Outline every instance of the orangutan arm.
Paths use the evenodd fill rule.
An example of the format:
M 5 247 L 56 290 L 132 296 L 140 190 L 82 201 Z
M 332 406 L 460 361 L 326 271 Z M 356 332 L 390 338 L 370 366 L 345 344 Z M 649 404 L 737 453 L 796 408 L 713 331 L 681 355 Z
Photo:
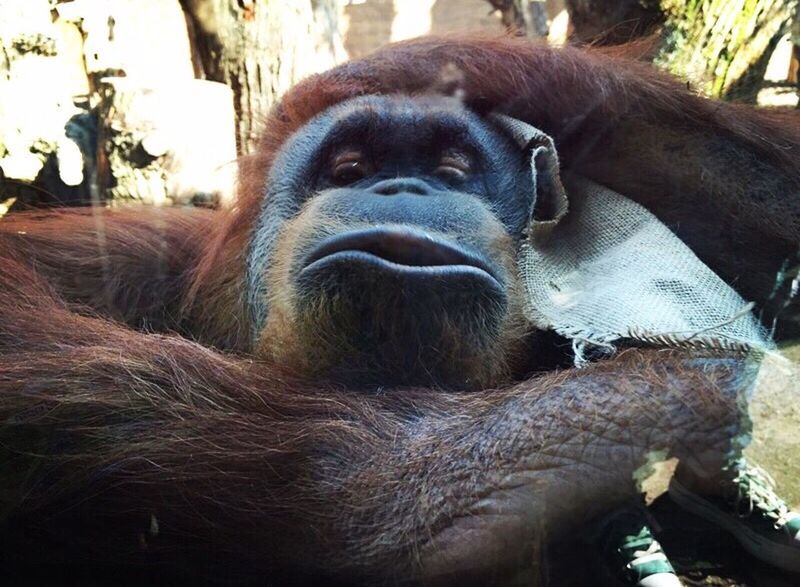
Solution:
M 172 562 L 185 560 L 199 570 L 233 561 L 238 569 L 258 574 L 282 568 L 352 577 L 397 578 L 491 571 L 522 561 L 528 544 L 544 531 L 560 532 L 617 503 L 633 493 L 632 475 L 648 450 L 667 449 L 684 456 L 724 445 L 737 421 L 735 400 L 748 378 L 744 361 L 724 358 L 690 359 L 676 352 L 634 351 L 588 369 L 549 374 L 505 390 L 463 394 L 410 389 L 375 396 L 316 387 L 288 378 L 280 370 L 226 356 L 181 338 L 139 333 L 103 319 L 75 315 L 27 267 L 6 260 L 0 266 L 0 407 L 4 460 L 14 470 L 2 473 L 3 510 L 19 520 L 51 529 L 64 525 L 81 547 L 100 551 L 106 560 L 153 561 L 163 553 Z M 148 546 L 143 552 L 129 552 L 139 534 Z
M 15 258 L 27 264 L 53 287 L 66 302 L 83 306 L 93 311 L 136 327 L 159 330 L 177 327 L 180 308 L 191 278 L 190 271 L 196 264 L 202 247 L 208 236 L 215 213 L 200 209 L 139 207 L 119 210 L 89 208 L 13 214 L 0 220 L 0 249 L 2 256 Z

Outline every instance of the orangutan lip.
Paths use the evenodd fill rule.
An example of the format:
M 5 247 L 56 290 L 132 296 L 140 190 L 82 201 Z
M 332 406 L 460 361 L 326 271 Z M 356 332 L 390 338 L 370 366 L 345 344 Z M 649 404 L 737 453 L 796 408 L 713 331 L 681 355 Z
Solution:
M 499 283 L 503 283 L 490 266 L 477 255 L 459 246 L 419 229 L 390 227 L 378 227 L 353 231 L 331 237 L 325 240 L 307 256 L 303 263 L 303 271 L 316 262 L 330 256 L 342 253 L 359 253 L 368 255 L 387 262 L 399 268 L 442 269 L 456 269 L 460 267 L 468 271 L 480 270 Z

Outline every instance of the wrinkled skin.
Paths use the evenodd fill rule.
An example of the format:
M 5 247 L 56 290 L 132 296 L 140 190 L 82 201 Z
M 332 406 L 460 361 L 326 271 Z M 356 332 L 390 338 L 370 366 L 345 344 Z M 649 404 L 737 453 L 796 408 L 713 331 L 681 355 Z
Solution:
M 647 205 L 746 297 L 762 304 L 771 291 L 775 268 L 796 251 L 799 238 L 797 119 L 708 103 L 642 65 L 568 49 L 561 52 L 519 40 L 422 40 L 395 47 L 304 82 L 286 97 L 269 119 L 262 149 L 244 167 L 238 208 L 225 213 L 179 210 L 67 212 L 5 217 L 0 223 L 0 391 L 2 510 L 6 527 L 4 562 L 41 559 L 40 540 L 47 540 L 46 558 L 90 553 L 120 564 L 165 562 L 209 576 L 263 578 L 332 576 L 347 581 L 482 581 L 530 563 L 531 543 L 556 537 L 630 497 L 632 476 L 649 450 L 662 449 L 717 469 L 741 416 L 737 402 L 751 388 L 758 358 L 738 355 L 691 355 L 677 351 L 631 350 L 582 370 L 561 370 L 500 387 L 467 393 L 403 385 L 386 393 L 363 393 L 309 379 L 299 368 L 253 358 L 255 331 L 248 304 L 247 261 L 271 164 L 290 134 L 326 108 L 356 95 L 436 90 L 444 66 L 457 65 L 466 104 L 477 113 L 501 109 L 554 135 L 565 166 Z

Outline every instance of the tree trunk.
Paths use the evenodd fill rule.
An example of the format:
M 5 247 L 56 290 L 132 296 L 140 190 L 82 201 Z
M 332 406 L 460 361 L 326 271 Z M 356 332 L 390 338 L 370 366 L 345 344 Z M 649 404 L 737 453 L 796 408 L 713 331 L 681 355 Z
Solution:
M 797 10 L 798 0 L 566 0 L 573 31 L 573 40 L 595 44 L 617 44 L 658 33 L 658 37 L 647 57 L 652 57 L 655 64 L 687 80 L 700 91 L 709 96 L 754 103 L 761 88 L 768 61 L 779 40 L 788 30 L 792 14 Z
M 780 37 L 787 32 L 793 12 L 797 9 L 797 0 L 662 0 L 661 6 L 666 18 L 664 43 L 656 59 L 656 64 L 697 84 L 700 90 L 711 96 L 755 103 L 769 58 Z
M 262 0 L 181 0 L 190 22 L 193 45 L 196 49 L 203 76 L 230 86 L 233 90 L 237 122 L 237 143 L 240 154 L 253 151 L 260 129 L 259 120 L 283 91 L 308 74 L 327 69 L 346 57 L 338 28 L 339 8 L 338 0 L 301 0 L 294 2 L 269 2 Z

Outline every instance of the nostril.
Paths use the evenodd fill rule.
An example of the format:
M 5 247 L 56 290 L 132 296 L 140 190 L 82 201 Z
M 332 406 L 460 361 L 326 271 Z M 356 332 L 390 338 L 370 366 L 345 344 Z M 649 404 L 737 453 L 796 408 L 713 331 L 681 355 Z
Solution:
M 374 185 L 370 191 L 380 195 L 384 195 L 388 196 L 403 193 L 407 193 L 419 195 L 429 195 L 432 191 L 426 183 L 416 179 L 392 179 L 382 181 Z
M 400 187 L 397 184 L 393 183 L 391 184 L 382 185 L 380 184 L 374 187 L 372 191 L 378 194 L 383 195 L 395 195 L 400 191 Z

